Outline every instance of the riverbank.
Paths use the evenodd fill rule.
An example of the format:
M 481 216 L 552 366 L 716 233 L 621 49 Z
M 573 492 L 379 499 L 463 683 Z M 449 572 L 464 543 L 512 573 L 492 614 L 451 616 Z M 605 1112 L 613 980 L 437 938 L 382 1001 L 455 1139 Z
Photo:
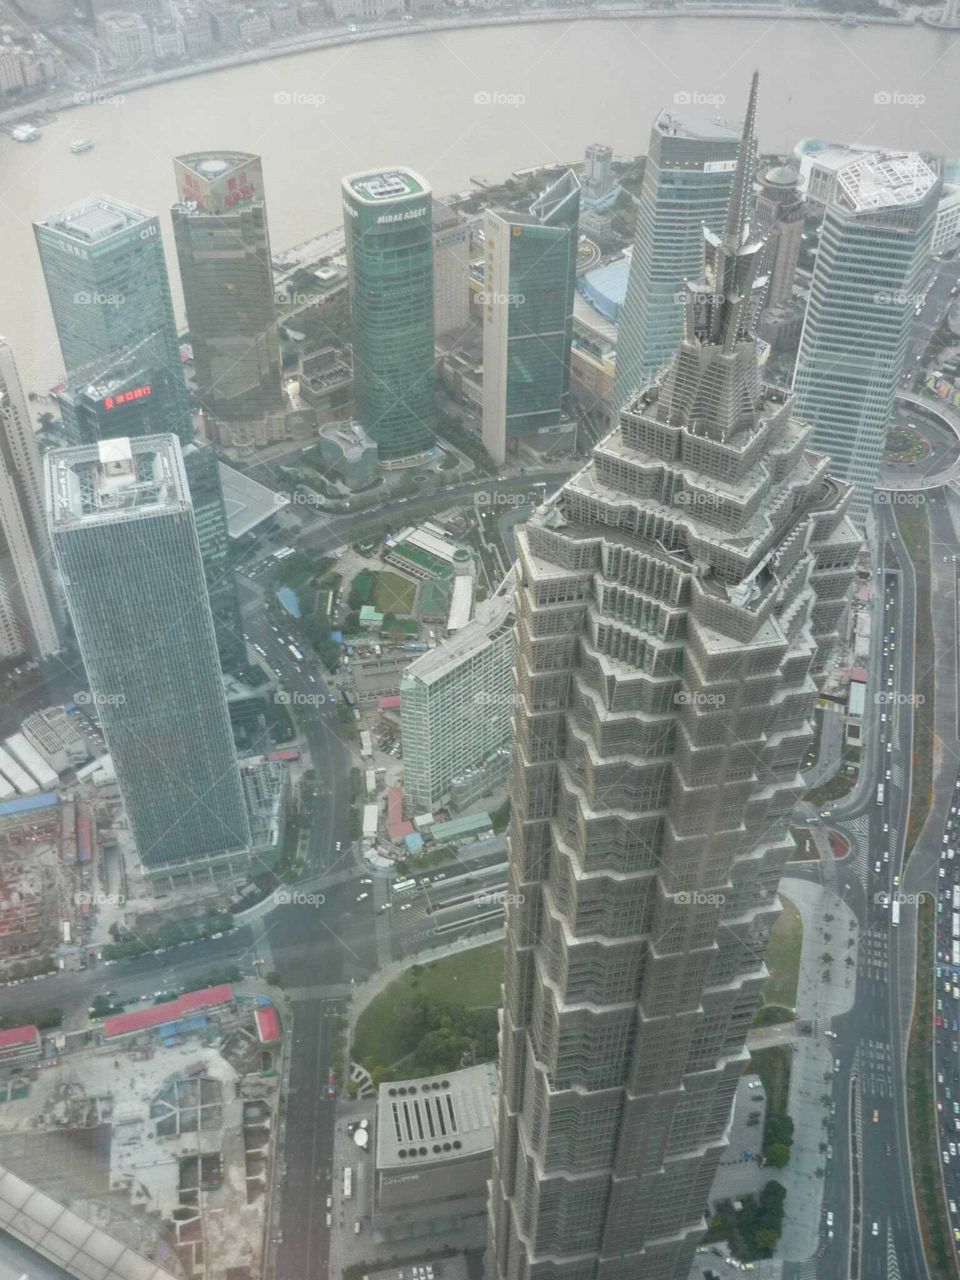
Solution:
M 874 25 L 903 27 L 916 25 L 918 15 L 855 15 L 855 21 L 847 21 L 851 15 L 772 4 L 715 6 L 688 4 L 666 9 L 626 5 L 606 6 L 576 5 L 560 9 L 544 8 L 522 13 L 470 14 L 395 22 L 357 31 L 326 29 L 249 50 L 234 50 L 210 60 L 159 70 L 140 76 L 94 82 L 0 111 L 0 126 L 11 126 L 45 113 L 55 113 L 99 102 L 109 102 L 140 90 L 214 72 L 322 49 L 393 38 L 454 30 L 511 26 L 533 26 L 545 23 L 647 19 L 729 18 L 804 20 L 850 27 Z

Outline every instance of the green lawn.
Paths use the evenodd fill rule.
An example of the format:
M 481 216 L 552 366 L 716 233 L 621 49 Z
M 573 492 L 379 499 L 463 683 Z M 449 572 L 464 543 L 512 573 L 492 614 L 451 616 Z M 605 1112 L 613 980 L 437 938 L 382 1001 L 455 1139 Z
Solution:
M 416 592 L 416 584 L 410 580 L 390 571 L 382 571 L 377 574 L 374 592 L 374 605 L 382 613 L 392 613 L 406 617 L 412 616 Z
M 403 1033 L 405 1004 L 416 994 L 438 1003 L 457 1004 L 472 1008 L 499 1006 L 503 969 L 504 951 L 502 943 L 494 943 L 408 969 L 367 1007 L 359 1018 L 355 1032 L 352 1053 L 354 1060 L 392 1064 L 409 1052 Z
M 766 961 L 770 974 L 764 989 L 763 1004 L 795 1008 L 802 939 L 802 921 L 797 908 L 786 898 L 781 895 L 784 906 L 783 912 L 772 929 Z

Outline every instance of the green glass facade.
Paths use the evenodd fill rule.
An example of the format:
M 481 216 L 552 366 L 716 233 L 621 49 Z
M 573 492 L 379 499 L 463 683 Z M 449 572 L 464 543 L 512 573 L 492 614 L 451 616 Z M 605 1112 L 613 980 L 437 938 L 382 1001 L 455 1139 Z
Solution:
M 377 445 L 380 462 L 387 466 L 422 457 L 434 444 L 435 400 L 432 199 L 428 183 L 408 169 L 397 169 L 356 174 L 343 179 L 343 205 L 352 320 L 355 416 Z
M 216 642 L 185 469 L 176 437 L 167 435 L 52 451 L 46 455 L 47 498 L 52 540 L 78 642 L 138 853 L 146 869 L 204 863 L 250 846 L 250 830 L 217 655 Z
M 556 424 L 562 416 L 569 387 L 569 362 L 572 337 L 580 192 L 579 181 L 569 170 L 536 200 L 527 214 L 488 211 L 484 224 L 486 246 L 483 347 L 483 439 L 488 451 L 498 463 L 504 461 L 510 441 Z

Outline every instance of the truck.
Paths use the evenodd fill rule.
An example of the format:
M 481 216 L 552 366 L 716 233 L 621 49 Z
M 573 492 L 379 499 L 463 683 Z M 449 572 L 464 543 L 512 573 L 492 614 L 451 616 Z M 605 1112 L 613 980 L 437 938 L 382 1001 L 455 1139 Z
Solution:
M 900 902 L 898 897 L 894 897 L 891 906 L 891 922 L 892 926 L 898 926 L 900 921 Z
M 348 1165 L 344 1168 L 343 1175 L 343 1200 L 349 1200 L 352 1196 L 352 1167 Z
M 876 800 L 877 804 L 882 805 L 884 801 L 884 784 L 880 783 L 877 787 L 877 791 Z

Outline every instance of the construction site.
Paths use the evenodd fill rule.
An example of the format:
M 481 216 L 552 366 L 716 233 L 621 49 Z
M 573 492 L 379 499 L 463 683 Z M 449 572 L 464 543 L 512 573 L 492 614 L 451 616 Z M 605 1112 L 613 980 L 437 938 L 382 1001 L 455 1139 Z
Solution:
M 92 1037 L 59 1037 L 47 1043 L 42 1060 L 16 1073 L 16 1087 L 5 1088 L 0 1114 L 0 1167 L 45 1193 L 85 1222 L 186 1280 L 254 1280 L 260 1274 L 276 1111 L 279 1021 L 264 997 L 238 995 L 229 984 L 107 1020 Z

